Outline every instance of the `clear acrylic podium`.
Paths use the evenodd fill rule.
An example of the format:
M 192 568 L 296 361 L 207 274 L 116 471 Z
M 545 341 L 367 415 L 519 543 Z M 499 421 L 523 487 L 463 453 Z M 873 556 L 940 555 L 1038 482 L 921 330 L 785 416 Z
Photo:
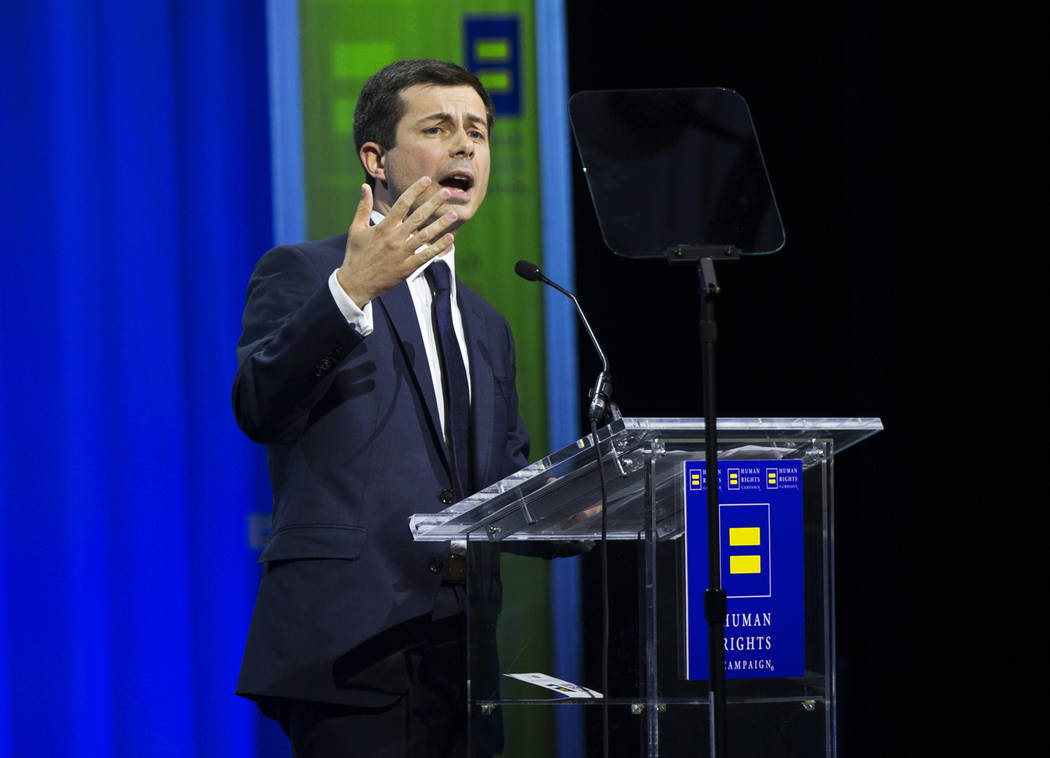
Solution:
M 417 541 L 468 541 L 468 661 L 472 754 L 485 754 L 502 729 L 506 755 L 602 756 L 603 708 L 607 708 L 609 756 L 706 756 L 709 738 L 707 681 L 687 678 L 686 656 L 688 619 L 685 608 L 687 467 L 705 458 L 704 420 L 684 418 L 622 418 L 598 431 L 606 489 L 610 587 L 609 692 L 591 697 L 570 697 L 506 675 L 521 673 L 522 650 L 495 648 L 500 619 L 519 600 L 491 580 L 501 551 L 540 556 L 572 548 L 571 541 L 599 541 L 601 534 L 601 494 L 594 443 L 589 435 L 439 513 L 413 515 L 409 525 Z M 834 456 L 883 429 L 879 419 L 719 419 L 718 424 L 718 461 L 789 462 L 801 470 L 800 560 L 804 563 L 802 596 L 790 599 L 799 606 L 804 649 L 804 669 L 789 677 L 773 671 L 727 681 L 728 727 L 726 742 L 730 755 L 795 756 L 836 755 L 834 592 Z M 578 627 L 585 655 L 601 646 L 599 624 L 585 635 L 585 614 L 601 613 L 598 587 L 584 586 L 585 609 L 550 623 Z M 554 731 L 558 720 L 576 724 L 578 737 L 569 749 L 530 743 Z M 575 684 L 600 692 L 602 676 L 592 665 Z M 546 671 L 554 677 L 569 679 L 560 671 Z M 583 559 L 597 560 L 597 548 Z M 693 554 L 706 547 L 688 546 Z

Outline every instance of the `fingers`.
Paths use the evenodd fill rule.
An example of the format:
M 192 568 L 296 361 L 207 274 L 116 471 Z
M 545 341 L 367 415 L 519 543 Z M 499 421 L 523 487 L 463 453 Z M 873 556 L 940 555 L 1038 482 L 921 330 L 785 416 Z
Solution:
M 422 204 L 399 225 L 393 233 L 408 236 L 403 237 L 407 250 L 418 255 L 422 252 L 421 246 L 435 243 L 442 234 L 453 229 L 459 218 L 458 212 L 453 208 L 449 208 L 440 216 L 434 219 L 434 214 L 440 211 L 449 191 L 442 187 L 439 192 Z
M 391 207 L 388 217 L 399 223 L 403 222 L 422 195 L 432 184 L 431 178 L 427 176 L 421 177 L 407 189 L 402 194 Z
M 422 227 L 444 210 L 445 205 L 452 194 L 449 189 L 432 183 L 429 177 L 423 177 L 406 190 L 391 209 L 389 216 L 395 223 L 404 227 L 411 233 L 418 233 Z
M 414 260 L 414 269 L 418 268 L 434 258 L 444 254 L 450 250 L 454 241 L 454 235 L 451 233 L 446 233 L 437 239 L 419 249 L 416 253 Z
M 450 209 L 432 223 L 420 230 L 414 233 L 413 237 L 420 242 L 423 243 L 434 240 L 448 230 L 459 219 L 456 210 Z
M 367 184 L 363 184 L 361 188 L 361 196 L 350 227 L 363 227 L 368 225 L 373 207 L 373 197 L 371 187 Z
M 442 188 L 420 205 L 405 219 L 404 224 L 410 229 L 415 230 L 419 229 L 438 213 L 440 213 L 451 194 L 447 188 Z

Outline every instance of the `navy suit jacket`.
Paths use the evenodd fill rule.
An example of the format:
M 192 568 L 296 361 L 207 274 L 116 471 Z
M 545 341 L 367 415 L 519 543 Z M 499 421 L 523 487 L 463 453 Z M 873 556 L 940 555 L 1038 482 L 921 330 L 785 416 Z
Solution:
M 449 548 L 446 543 L 414 543 L 407 524 L 410 514 L 440 510 L 452 501 L 450 466 L 442 438 L 432 381 L 413 303 L 406 283 L 373 301 L 374 332 L 363 339 L 346 322 L 328 290 L 327 279 L 343 260 L 346 236 L 273 249 L 260 260 L 249 283 L 233 393 L 235 418 L 248 437 L 266 445 L 274 501 L 271 537 L 259 560 L 265 565 L 236 692 L 264 703 L 275 697 L 364 705 L 399 696 L 408 685 L 401 671 L 390 665 L 391 654 L 417 640 L 430 615 Z M 457 293 L 470 358 L 473 486 L 480 488 L 520 469 L 527 462 L 528 438 L 518 411 L 513 341 L 507 322 L 477 294 L 458 282 Z M 340 660 L 345 671 L 332 670 Z

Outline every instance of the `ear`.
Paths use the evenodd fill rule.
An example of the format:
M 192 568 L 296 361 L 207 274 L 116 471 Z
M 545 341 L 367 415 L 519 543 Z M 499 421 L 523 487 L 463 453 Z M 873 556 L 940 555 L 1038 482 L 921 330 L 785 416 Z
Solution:
M 386 183 L 385 160 L 385 151 L 378 143 L 372 142 L 366 142 L 361 147 L 359 153 L 360 160 L 366 172 L 378 182 Z

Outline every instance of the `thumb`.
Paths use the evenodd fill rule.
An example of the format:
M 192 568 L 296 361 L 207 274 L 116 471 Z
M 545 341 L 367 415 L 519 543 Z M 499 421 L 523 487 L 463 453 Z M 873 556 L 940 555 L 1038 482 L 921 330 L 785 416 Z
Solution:
M 370 216 L 373 209 L 373 197 L 371 187 L 367 184 L 362 184 L 361 189 L 361 196 L 351 223 L 351 228 L 368 227 Z

